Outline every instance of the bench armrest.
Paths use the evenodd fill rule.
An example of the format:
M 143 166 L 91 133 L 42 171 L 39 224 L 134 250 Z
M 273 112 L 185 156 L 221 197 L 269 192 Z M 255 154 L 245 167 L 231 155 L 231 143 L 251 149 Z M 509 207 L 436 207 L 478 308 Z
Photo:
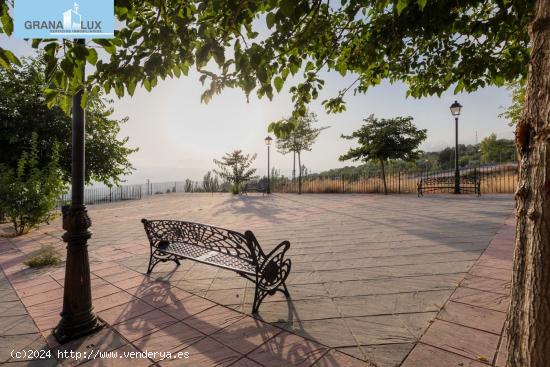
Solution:
M 262 288 L 269 291 L 277 289 L 280 285 L 284 283 L 290 272 L 291 266 L 291 261 L 289 258 L 285 258 L 285 254 L 291 244 L 287 241 L 283 241 L 260 262 L 257 276 Z

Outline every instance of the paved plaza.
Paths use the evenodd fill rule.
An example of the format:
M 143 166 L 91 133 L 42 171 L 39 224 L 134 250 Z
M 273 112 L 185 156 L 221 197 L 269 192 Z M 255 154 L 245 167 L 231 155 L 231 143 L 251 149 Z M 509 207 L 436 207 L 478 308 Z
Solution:
M 500 366 L 504 355 L 498 352 L 505 343 L 502 333 L 508 301 L 513 239 L 513 198 L 509 195 L 485 195 L 479 198 L 472 195 L 427 195 L 421 199 L 411 195 L 323 194 L 299 195 L 287 194 L 236 196 L 225 194 L 163 194 L 151 198 L 89 207 L 93 236 L 89 242 L 94 303 L 98 315 L 108 326 L 98 334 L 72 346 L 57 346 L 50 334 L 59 319 L 64 271 L 62 267 L 37 270 L 26 269 L 20 262 L 43 244 L 52 244 L 64 252 L 60 219 L 22 237 L 0 240 L 0 264 L 5 275 L 0 281 L 1 300 L 0 307 L 0 363 L 9 359 L 14 366 L 21 361 L 5 357 L 8 350 L 34 347 L 85 349 L 91 345 L 109 345 L 102 350 L 184 350 L 192 354 L 188 361 L 174 360 L 142 359 L 132 365 L 166 364 L 187 366 L 401 366 Z M 264 250 L 268 251 L 285 239 L 292 244 L 286 255 L 292 259 L 292 270 L 287 281 L 291 301 L 280 294 L 265 298 L 258 315 L 250 315 L 255 286 L 232 272 L 185 260 L 177 268 L 173 262 L 159 264 L 148 278 L 145 274 L 149 257 L 149 247 L 140 218 L 155 219 L 178 219 L 206 223 L 240 231 L 252 230 Z

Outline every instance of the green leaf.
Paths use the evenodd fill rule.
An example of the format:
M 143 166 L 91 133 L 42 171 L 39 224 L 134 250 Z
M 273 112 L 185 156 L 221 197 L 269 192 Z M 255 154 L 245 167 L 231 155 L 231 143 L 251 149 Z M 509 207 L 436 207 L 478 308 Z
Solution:
M 111 55 L 116 53 L 116 47 L 110 40 L 106 39 L 93 39 L 93 42 L 101 46 Z
M 61 61 L 60 66 L 61 68 L 65 74 L 65 75 L 69 77 L 69 78 L 73 76 L 74 74 L 75 65 L 67 58 L 65 58 Z
M 98 59 L 98 55 L 95 49 L 91 48 L 89 49 L 88 50 L 88 54 L 86 58 L 89 63 L 93 65 L 96 65 Z
M 460 79 L 457 84 L 455 88 L 454 89 L 453 93 L 456 94 L 462 92 L 464 88 L 464 83 L 462 79 Z
M 274 13 L 268 13 L 266 17 L 266 22 L 268 29 L 270 29 L 274 26 L 276 18 L 276 17 Z
M 144 79 L 143 81 L 143 85 L 145 89 L 149 92 L 150 92 L 152 88 L 151 83 L 149 79 Z
M 137 83 L 135 79 L 131 79 L 131 80 L 127 82 L 126 86 L 129 94 L 131 95 L 129 96 L 133 96 L 134 93 L 136 88 Z
M 276 76 L 274 80 L 274 85 L 278 93 L 279 92 L 280 92 L 282 88 L 284 83 L 283 79 L 279 76 Z
M 425 7 L 427 3 L 427 0 L 417 0 L 417 3 L 420 9 L 423 10 Z
M 61 108 L 67 115 L 70 113 L 72 104 L 72 98 L 66 95 L 61 95 L 63 96 L 60 96 L 59 104 Z
M 115 92 L 118 97 L 121 98 L 124 96 L 124 85 L 122 83 L 116 82 L 114 88 L 115 88 Z
M 398 0 L 397 7 L 397 11 L 399 16 L 401 13 L 408 5 L 409 0 Z
M 89 95 L 88 91 L 84 91 L 82 95 L 81 102 L 81 107 L 85 110 L 87 106 L 88 98 L 89 100 Z
M 0 18 L 2 24 L 3 30 L 7 35 L 7 36 L 11 36 L 13 32 L 13 20 L 9 14 L 8 13 L 4 13 Z
M 180 65 L 174 65 L 172 68 L 172 70 L 174 74 L 177 77 L 175 78 L 179 78 L 181 75 L 181 70 L 179 66 Z
M 4 49 L 0 47 L 0 64 L 3 68 L 7 69 L 11 68 L 11 65 L 14 64 L 18 66 L 21 66 L 21 62 L 19 60 L 11 51 L 7 50 Z

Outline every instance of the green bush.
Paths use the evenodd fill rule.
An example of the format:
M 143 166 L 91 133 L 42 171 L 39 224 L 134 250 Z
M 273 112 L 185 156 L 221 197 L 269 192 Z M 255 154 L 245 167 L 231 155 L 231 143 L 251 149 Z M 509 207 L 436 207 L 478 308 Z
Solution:
M 22 153 L 16 170 L 4 166 L 0 167 L 0 210 L 13 225 L 16 235 L 21 235 L 36 227 L 43 222 L 47 222 L 55 217 L 54 209 L 61 195 L 65 189 L 59 166 L 59 147 L 56 142 L 52 148 L 51 161 L 41 169 L 38 166 L 38 149 L 37 144 L 38 138 L 37 134 L 33 133 L 30 147 Z
M 40 250 L 35 253 L 28 259 L 22 263 L 27 266 L 32 268 L 46 266 L 57 265 L 62 261 L 60 256 L 53 246 L 49 245 L 47 246 L 42 246 Z
M 240 188 L 238 184 L 234 184 L 231 186 L 231 190 L 230 190 L 233 195 L 236 195 L 240 193 Z

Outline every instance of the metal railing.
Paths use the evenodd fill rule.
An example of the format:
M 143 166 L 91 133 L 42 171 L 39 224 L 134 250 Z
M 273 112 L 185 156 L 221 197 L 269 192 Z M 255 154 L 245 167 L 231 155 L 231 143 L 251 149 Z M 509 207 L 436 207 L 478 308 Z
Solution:
M 160 182 L 153 182 L 140 185 L 123 185 L 116 187 L 95 187 L 85 188 L 84 194 L 85 204 L 90 205 L 129 200 L 139 200 L 147 196 L 164 195 L 176 193 L 203 193 L 230 192 L 230 185 L 226 183 L 218 183 L 188 180 L 182 181 Z M 360 174 L 332 176 L 313 174 L 302 177 L 302 193 L 384 193 L 384 187 L 381 170 L 374 170 Z M 481 177 L 481 193 L 514 193 L 518 178 L 516 163 L 460 169 L 461 176 L 471 175 L 474 171 Z M 386 170 L 386 185 L 389 193 L 416 193 L 420 178 L 450 177 L 454 176 L 454 170 L 431 171 L 417 170 L 402 170 L 390 168 Z M 298 179 L 292 179 L 284 177 L 274 177 L 271 181 L 271 191 L 275 193 L 297 193 L 299 189 Z M 70 192 L 61 197 L 58 206 L 68 203 L 70 199 Z M 262 178 L 260 182 L 267 184 L 266 178 Z
M 373 170 L 360 174 L 329 176 L 314 174 L 302 177 L 301 193 L 384 193 L 384 182 L 381 170 Z M 481 178 L 481 193 L 514 193 L 518 179 L 517 164 L 502 164 L 469 168 L 463 168 L 459 171 L 461 176 L 470 176 L 475 173 Z M 454 177 L 454 170 L 429 171 L 421 170 L 403 170 L 390 168 L 385 171 L 386 185 L 388 193 L 416 193 L 420 178 Z M 292 179 L 277 177 L 272 180 L 271 185 L 272 192 L 285 193 L 297 193 L 299 189 L 298 178 Z

